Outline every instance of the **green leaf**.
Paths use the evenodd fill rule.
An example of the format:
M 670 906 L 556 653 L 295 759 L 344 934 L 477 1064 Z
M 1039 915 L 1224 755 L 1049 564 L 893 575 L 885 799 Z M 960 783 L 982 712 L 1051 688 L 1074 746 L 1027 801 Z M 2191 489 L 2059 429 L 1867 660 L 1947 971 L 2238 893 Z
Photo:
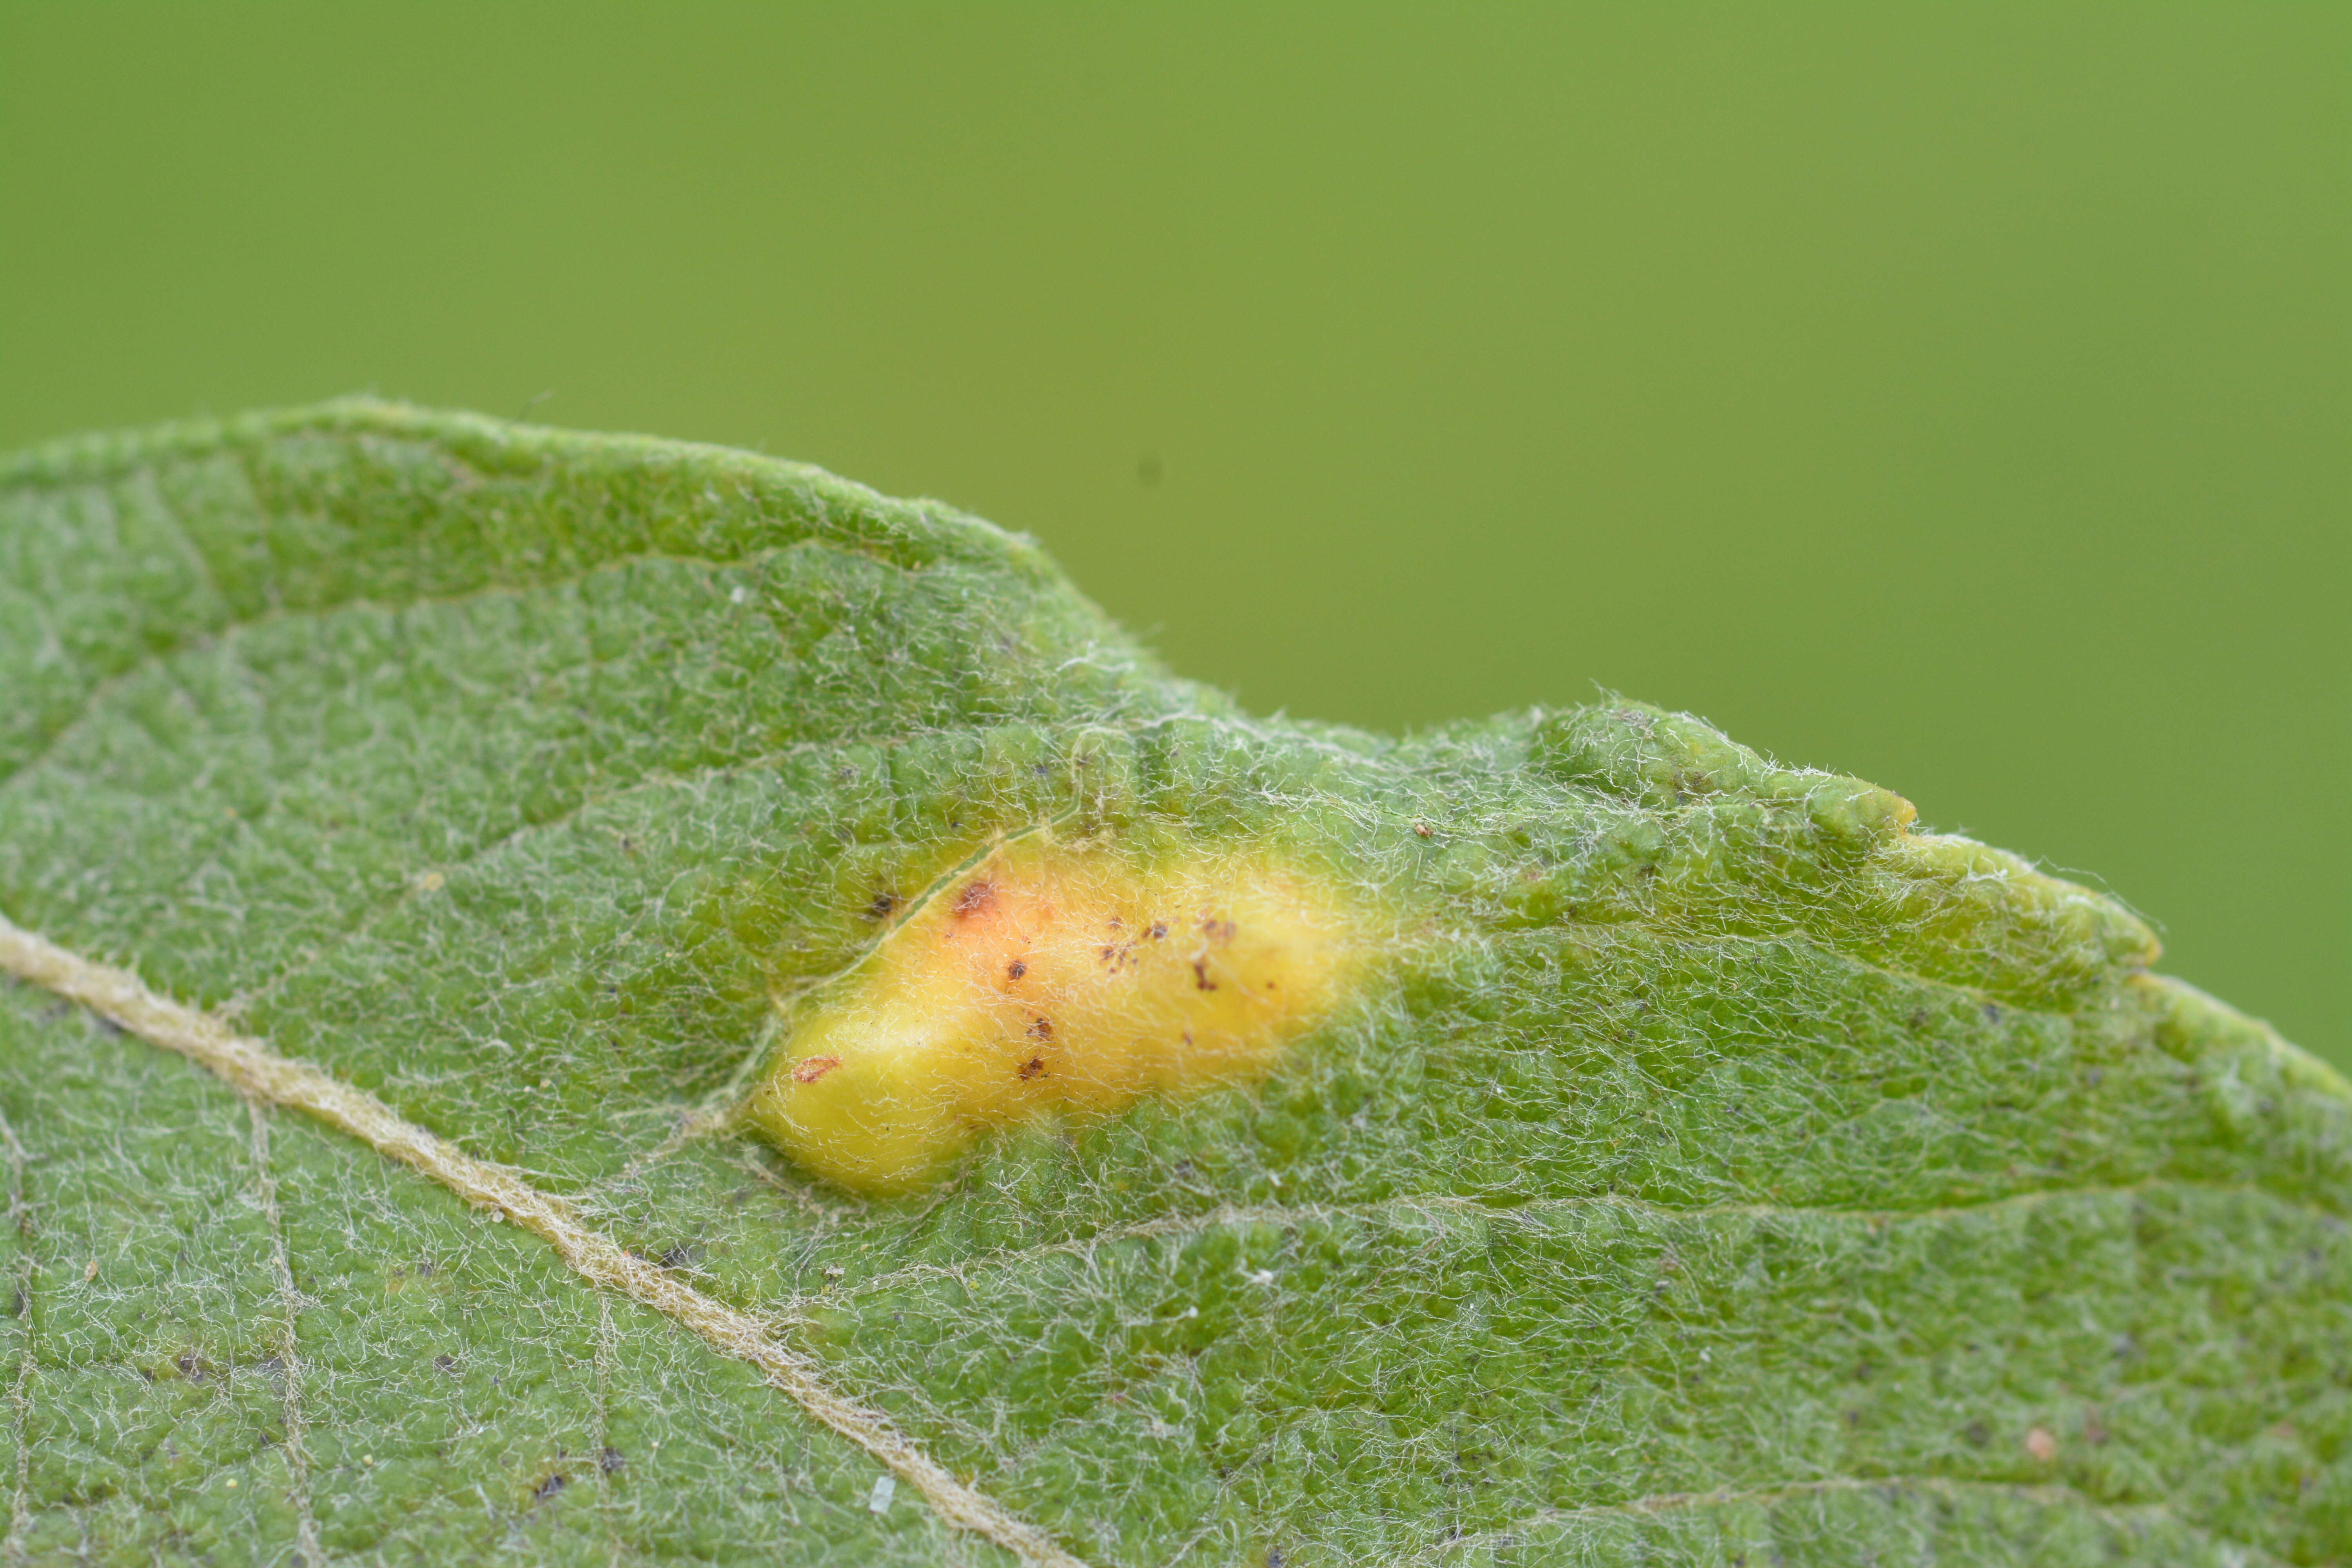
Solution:
M 1914 831 L 1906 802 L 1856 781 L 1779 767 L 1690 719 L 1623 701 L 1462 724 L 1402 741 L 1249 715 L 1164 672 L 1023 540 L 935 503 L 890 500 L 810 468 L 739 453 L 352 403 L 52 447 L 0 468 L 0 1096 L 12 1201 L 0 1350 L 10 1552 L 30 1561 L 1087 1562 L 1096 1563 L 2323 1563 L 2352 1557 L 2352 1095 L 2331 1070 L 2150 965 L 2153 938 L 2117 905 L 1986 847 Z M 1363 959 L 1260 1077 L 1108 1113 L 1012 1121 L 888 1198 L 829 1184 L 730 1113 L 997 845 L 1220 867 L 1238 897 L 1279 857 L 1369 910 Z

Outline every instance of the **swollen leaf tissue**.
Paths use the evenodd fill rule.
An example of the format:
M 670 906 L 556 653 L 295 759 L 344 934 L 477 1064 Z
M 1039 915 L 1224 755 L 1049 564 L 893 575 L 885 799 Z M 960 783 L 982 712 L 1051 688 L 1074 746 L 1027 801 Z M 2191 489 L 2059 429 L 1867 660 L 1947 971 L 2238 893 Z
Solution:
M 2149 929 L 2114 900 L 1969 840 L 1922 832 L 1897 794 L 1760 757 L 1692 718 L 1620 700 L 1467 721 L 1403 739 L 1255 716 L 1164 669 L 1017 534 L 751 454 L 353 402 L 56 445 L 0 464 L 0 1121 L 12 1221 L 0 1230 L 0 1467 L 16 1561 L 1227 1563 L 2326 1563 L 2352 1556 L 2352 1091 L 2330 1068 L 2158 967 Z

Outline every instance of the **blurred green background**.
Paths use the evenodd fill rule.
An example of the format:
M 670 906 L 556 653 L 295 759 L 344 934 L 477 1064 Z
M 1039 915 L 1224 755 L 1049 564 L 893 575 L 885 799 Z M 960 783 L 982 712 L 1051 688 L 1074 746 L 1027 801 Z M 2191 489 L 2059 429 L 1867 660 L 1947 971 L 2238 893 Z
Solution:
M 362 390 L 555 423 L 724 441 L 812 459 L 888 490 L 941 496 L 1044 539 L 1090 592 L 1191 672 L 1267 709 L 1391 730 L 1611 689 L 1697 711 L 1786 760 L 1856 772 L 1910 794 L 1926 816 L 2103 880 L 2164 927 L 2179 972 L 2352 1064 L 2352 803 L 2347 803 L 2347 504 L 2352 480 L 2352 5 L 4 5 L 0 3 L 0 443 Z

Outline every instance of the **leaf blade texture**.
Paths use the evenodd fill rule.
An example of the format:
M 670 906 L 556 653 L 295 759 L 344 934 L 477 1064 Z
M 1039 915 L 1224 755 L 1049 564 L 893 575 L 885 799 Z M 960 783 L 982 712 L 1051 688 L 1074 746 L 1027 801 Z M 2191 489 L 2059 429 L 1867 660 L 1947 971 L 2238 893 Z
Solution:
M 1622 701 L 1461 724 L 1402 741 L 1253 717 L 1164 671 L 1024 541 L 961 514 L 750 455 L 352 403 L 47 448 L 0 470 L 0 915 L 362 1090 L 472 1159 L 509 1168 L 668 1278 L 749 1318 L 961 1481 L 1087 1563 L 1248 1562 L 2334 1562 L 2348 1550 L 2346 1087 L 2329 1069 L 2152 965 L 2154 940 L 2126 910 L 1993 849 L 1913 831 L 1908 803 L 1860 782 L 1778 766 L 1687 718 Z M 11 1159 L 11 1548 L 32 1558 L 985 1561 L 1006 1548 L 950 1524 L 747 1366 L 354 1140 L 268 1107 L 31 984 L 0 994 L 0 1101 Z M 873 1201 L 816 1181 L 726 1119 L 798 1026 L 992 847 L 1017 838 L 1310 858 L 1384 912 L 1384 949 L 1349 1000 L 1251 1085 L 997 1135 L 925 1192 Z

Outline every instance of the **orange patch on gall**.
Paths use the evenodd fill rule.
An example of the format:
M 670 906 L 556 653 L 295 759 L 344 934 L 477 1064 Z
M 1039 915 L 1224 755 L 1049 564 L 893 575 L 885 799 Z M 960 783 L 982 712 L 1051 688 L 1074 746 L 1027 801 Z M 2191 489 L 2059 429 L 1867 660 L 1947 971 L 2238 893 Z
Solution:
M 1351 986 L 1369 946 L 1361 916 L 1332 885 L 1293 862 L 1247 851 L 1169 856 L 1140 865 L 1108 848 L 1062 847 L 1040 834 L 998 851 L 979 871 L 913 913 L 797 1028 L 782 1059 L 801 1064 L 772 1072 L 747 1104 L 748 1120 L 813 1172 L 860 1192 L 903 1192 L 934 1178 L 983 1131 L 1052 1118 L 1087 1120 L 1120 1113 L 1149 1095 L 1182 1097 L 1265 1076 L 1291 1041 L 1323 1020 Z

